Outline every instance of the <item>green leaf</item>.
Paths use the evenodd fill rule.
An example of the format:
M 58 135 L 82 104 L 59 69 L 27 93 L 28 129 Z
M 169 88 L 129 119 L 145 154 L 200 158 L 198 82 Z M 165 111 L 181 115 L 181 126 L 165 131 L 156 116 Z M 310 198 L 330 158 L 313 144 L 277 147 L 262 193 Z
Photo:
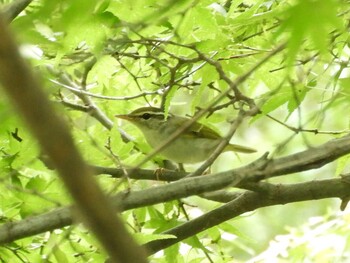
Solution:
M 292 99 L 292 93 L 289 87 L 284 86 L 286 87 L 283 87 L 279 90 L 275 92 L 269 92 L 263 95 L 262 98 L 264 102 L 260 109 L 265 114 L 267 114 L 273 111 L 286 103 Z
M 89 72 L 88 79 L 87 78 L 88 83 L 92 83 L 97 82 L 99 86 L 98 93 L 104 86 L 109 87 L 110 87 L 111 81 L 112 76 L 113 78 L 113 74 L 117 72 L 118 68 L 116 62 L 116 61 L 113 57 L 109 55 L 105 55 L 105 56 L 100 57 Z M 93 92 L 97 89 L 95 88 L 94 88 L 90 90 Z M 109 89 L 115 89 L 118 87 L 112 87 Z
M 283 105 L 287 103 L 287 107 L 289 115 L 293 113 L 295 109 L 297 109 L 300 104 L 304 99 L 307 93 L 310 89 L 304 86 L 300 85 L 296 85 L 295 87 L 285 86 L 282 87 L 278 90 L 273 92 L 269 92 L 262 96 L 262 100 L 264 100 L 264 102 L 260 109 L 265 115 L 279 108 Z M 254 120 L 261 117 L 261 115 L 259 115 L 254 118 Z
M 315 48 L 322 52 L 326 52 L 329 45 L 329 33 L 336 28 L 342 30 L 342 22 L 338 14 L 337 9 L 339 5 L 338 1 L 334 0 L 329 1 L 317 0 L 298 0 L 295 5 L 288 9 L 285 14 L 286 18 L 279 29 L 276 34 L 278 36 L 285 32 L 290 34 L 288 42 L 288 64 L 290 65 L 294 60 L 297 55 L 298 50 L 300 49 L 306 39 L 311 41 Z
M 292 92 L 292 96 L 288 102 L 288 107 L 289 114 L 292 114 L 295 109 L 297 109 L 304 99 L 307 93 L 310 89 L 301 85 L 297 85 L 290 91 Z
M 170 104 L 172 99 L 175 95 L 177 90 L 177 87 L 175 86 L 171 87 L 170 88 L 170 89 L 168 93 L 167 92 L 166 97 L 164 105 L 164 113 L 165 119 L 167 119 L 169 112 L 171 104 L 170 106 Z
M 193 237 L 185 239 L 184 242 L 185 243 L 189 245 L 194 248 L 198 248 L 207 252 L 207 253 L 210 252 L 209 250 L 204 247 L 202 243 L 197 236 L 193 236 Z
M 336 165 L 336 169 L 335 174 L 337 175 L 341 175 L 344 171 L 345 168 L 349 165 L 350 161 L 350 154 L 343 156 L 338 159 Z
M 210 99 L 211 90 L 208 88 L 208 84 L 215 82 L 218 78 L 218 74 L 214 67 L 208 66 L 210 65 L 205 65 L 201 70 L 201 71 L 196 73 L 194 77 L 195 82 L 196 80 L 200 81 L 201 83 L 199 87 L 195 87 L 193 92 L 194 94 L 193 100 L 191 106 L 191 111 L 192 115 L 196 110 L 196 107 L 200 106 L 203 107 Z
M 13 163 L 19 155 L 18 151 L 17 153 L 13 154 L 7 154 L 3 153 L 0 160 L 0 168 L 2 169 L 6 169 L 4 168 L 9 169 L 11 167 Z
M 179 247 L 180 247 L 178 243 L 174 245 L 169 247 L 164 250 L 165 258 L 165 262 L 174 263 L 179 263 L 183 262 L 181 254 L 179 252 Z
M 59 246 L 55 246 L 52 251 L 52 252 L 54 256 L 57 261 L 57 262 L 68 263 L 69 263 L 68 257 L 67 257 L 65 252 L 62 250 L 61 250 Z
M 44 193 L 48 185 L 48 181 L 43 178 L 39 176 L 35 176 L 35 177 L 30 179 L 28 183 L 26 184 L 25 188 L 27 189 L 34 190 L 41 193 Z

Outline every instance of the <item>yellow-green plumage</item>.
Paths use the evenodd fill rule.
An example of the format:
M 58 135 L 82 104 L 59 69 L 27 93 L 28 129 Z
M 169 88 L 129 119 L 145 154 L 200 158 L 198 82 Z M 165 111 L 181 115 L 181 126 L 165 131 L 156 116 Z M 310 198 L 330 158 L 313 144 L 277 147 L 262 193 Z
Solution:
M 194 163 L 201 162 L 208 158 L 222 140 L 222 137 L 215 131 L 207 126 L 194 121 L 187 130 L 165 148 L 160 154 L 173 161 L 180 163 Z M 170 114 L 166 120 L 164 118 L 164 114 L 160 109 L 151 107 L 142 107 L 126 115 L 116 115 L 116 117 L 128 120 L 135 125 L 141 130 L 149 144 L 154 148 L 156 148 L 163 144 L 168 138 L 191 119 Z M 257 151 L 248 147 L 247 147 L 234 144 L 229 144 L 223 151 L 233 151 L 245 153 L 252 153 Z

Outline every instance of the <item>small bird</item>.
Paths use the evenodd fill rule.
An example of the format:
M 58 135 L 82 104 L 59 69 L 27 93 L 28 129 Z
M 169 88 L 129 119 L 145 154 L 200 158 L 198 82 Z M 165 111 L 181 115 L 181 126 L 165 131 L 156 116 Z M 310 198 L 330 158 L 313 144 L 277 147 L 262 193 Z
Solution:
M 202 162 L 210 156 L 222 140 L 223 138 L 215 131 L 207 126 L 197 122 L 194 122 L 189 128 L 182 133 L 172 142 L 161 151 L 160 154 L 170 160 L 179 163 L 195 163 Z M 170 113 L 166 119 L 163 111 L 161 109 L 153 107 L 141 107 L 128 114 L 115 115 L 115 117 L 126 120 L 137 126 L 141 131 L 152 148 L 157 148 L 162 145 L 168 138 L 190 120 L 189 118 L 179 116 L 171 114 Z M 247 147 L 234 144 L 228 144 L 224 149 L 224 151 L 232 151 L 244 153 L 253 153 L 257 150 Z

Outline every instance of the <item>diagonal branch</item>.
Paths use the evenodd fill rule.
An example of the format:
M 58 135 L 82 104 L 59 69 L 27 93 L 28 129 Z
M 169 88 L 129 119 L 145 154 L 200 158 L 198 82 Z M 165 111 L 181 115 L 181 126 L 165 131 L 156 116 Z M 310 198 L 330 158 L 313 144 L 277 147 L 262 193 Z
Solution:
M 33 0 L 16 0 L 4 8 L 3 13 L 4 17 L 6 21 L 10 22 L 16 18 Z
M 0 46 L 0 81 L 5 91 L 12 101 L 32 132 L 38 140 L 42 148 L 48 155 L 57 169 L 61 178 L 77 203 L 81 215 L 87 224 L 96 235 L 113 260 L 113 262 L 146 262 L 145 253 L 135 242 L 129 234 L 120 219 L 115 214 L 110 203 L 93 178 L 91 171 L 85 163 L 74 144 L 73 140 L 66 125 L 53 109 L 46 95 L 43 91 L 39 83 L 27 66 L 25 62 L 21 57 L 17 49 L 15 42 L 0 15 L 0 33 L 1 37 Z M 75 173 L 78 169 L 79 173 Z

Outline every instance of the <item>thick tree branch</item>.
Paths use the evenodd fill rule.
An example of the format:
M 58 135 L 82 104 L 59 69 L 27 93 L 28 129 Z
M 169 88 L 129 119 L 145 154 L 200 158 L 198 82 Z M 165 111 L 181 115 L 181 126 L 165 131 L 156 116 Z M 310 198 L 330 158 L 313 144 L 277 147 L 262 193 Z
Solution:
M 178 239 L 164 240 L 157 242 L 153 242 L 147 245 L 151 253 L 164 248 L 211 227 L 221 223 L 245 212 L 250 211 L 267 206 L 297 202 L 302 201 L 336 197 L 343 198 L 349 195 L 350 185 L 350 176 L 344 176 L 343 178 L 315 181 L 305 183 L 286 185 L 275 185 L 259 183 L 259 189 L 265 190 L 261 192 L 254 192 L 248 191 L 243 194 L 235 194 L 231 196 L 234 200 L 204 215 L 176 228 L 167 231 L 165 232 L 177 235 Z M 72 215 L 73 207 L 65 207 L 37 216 L 22 220 L 18 222 L 8 223 L 4 225 L 0 228 L 0 244 L 11 242 L 17 239 L 62 227 L 72 224 Z M 171 184 L 145 190 L 117 195 L 113 199 L 114 205 L 118 207 L 120 211 L 124 211 L 144 206 L 163 202 L 176 199 L 186 194 L 188 196 L 193 195 L 184 189 L 180 194 L 174 188 L 170 189 Z M 197 177 L 183 180 L 181 186 L 185 189 L 186 181 L 193 180 L 193 184 L 189 187 L 189 191 L 193 191 L 191 186 L 204 180 Z M 201 188 L 204 188 L 202 183 Z
M 350 152 L 350 135 L 346 135 L 346 136 L 336 139 L 330 141 L 319 146 L 311 148 L 307 150 L 290 155 L 281 158 L 269 160 L 266 164 L 265 168 L 260 171 L 260 173 L 252 174 L 246 179 L 260 180 L 275 176 L 277 176 L 309 170 L 318 168 L 337 159 L 342 156 Z
M 0 81 L 4 89 L 13 102 L 44 150 L 48 155 L 57 169 L 63 181 L 77 203 L 81 214 L 86 223 L 94 232 L 112 258 L 114 262 L 146 262 L 143 250 L 138 247 L 126 230 L 122 222 L 115 214 L 109 201 L 102 192 L 93 178 L 91 171 L 84 162 L 77 150 L 65 124 L 54 111 L 46 95 L 42 90 L 40 85 L 22 59 L 2 17 L 0 17 L 0 33 L 1 37 L 0 46 Z
M 283 205 L 289 203 L 311 200 L 315 200 L 334 197 L 344 198 L 349 195 L 350 187 L 350 175 L 340 179 L 334 179 L 295 184 L 291 185 L 276 185 L 266 184 L 261 188 L 265 188 L 265 192 L 261 193 L 248 191 L 244 193 L 232 201 L 199 217 L 162 233 L 176 236 L 178 238 L 158 240 L 150 242 L 145 245 L 148 251 L 152 254 L 162 249 L 166 248 L 187 238 L 195 235 L 203 231 L 247 212 L 255 210 L 263 207 L 277 205 Z
M 292 173 L 300 172 L 321 167 L 326 164 L 331 162 L 344 155 L 350 153 L 350 135 L 332 140 L 316 147 L 311 148 L 304 151 L 300 152 L 276 159 L 268 159 L 264 157 L 247 166 L 221 173 L 220 174 L 232 173 L 233 174 L 246 174 L 238 186 L 242 185 L 246 182 L 253 181 L 257 181 L 276 176 L 284 175 Z M 127 169 L 131 179 L 157 180 L 166 181 L 175 181 L 185 177 L 189 173 L 170 171 L 166 170 L 157 177 L 152 170 L 136 169 Z M 120 178 L 124 175 L 122 169 L 96 166 L 91 166 L 95 174 L 108 174 L 116 178 Z M 219 174 L 214 174 L 209 176 L 216 176 Z
M 341 138 L 330 141 L 317 147 L 312 148 L 302 152 L 273 160 L 269 160 L 264 157 L 244 167 L 229 171 L 211 175 L 188 178 L 169 184 L 153 187 L 139 191 L 134 191 L 118 195 L 112 198 L 114 206 L 119 208 L 119 212 L 134 208 L 146 206 L 186 197 L 210 192 L 225 188 L 230 185 L 235 185 L 241 188 L 258 190 L 266 193 L 269 190 L 262 184 L 253 182 L 273 176 L 303 171 L 320 167 L 346 154 L 350 153 L 350 136 L 346 136 Z M 51 229 L 63 227 L 72 223 L 72 215 L 69 208 L 61 208 L 35 217 L 16 222 L 4 224 L 0 229 L 0 243 L 5 243 L 34 234 L 38 234 Z M 326 191 L 324 187 L 328 183 L 322 184 L 315 181 L 310 182 L 310 185 L 317 184 L 315 188 L 311 187 L 308 189 L 313 189 L 304 200 L 312 200 L 318 194 L 321 198 L 334 197 L 342 198 L 344 193 L 342 190 L 338 192 L 339 184 L 345 182 L 340 179 L 333 179 L 339 181 L 325 180 L 330 183 Z M 101 173 L 112 174 L 118 177 L 124 176 L 124 174 L 120 169 L 95 167 L 95 171 Z M 139 169 L 132 171 L 140 173 L 137 178 L 144 177 L 157 179 L 155 175 L 151 175 L 152 171 Z M 178 178 L 186 175 L 182 173 L 168 172 L 163 179 L 169 180 L 172 174 Z M 323 193 L 317 194 L 317 189 L 322 186 L 320 191 L 329 193 L 323 197 Z M 231 200 L 237 196 L 233 195 L 225 198 L 226 201 Z M 51 218 L 55 218 L 56 212 L 59 216 L 60 220 L 56 221 Z M 287 203 L 290 201 L 281 198 L 280 203 Z M 296 196 L 290 198 L 291 202 L 295 202 Z M 332 185 L 337 187 L 332 191 Z
M 98 175 L 105 174 L 110 175 L 115 178 L 121 178 L 125 177 L 125 171 L 126 171 L 130 179 L 144 180 L 165 181 L 169 182 L 176 181 L 182 179 L 189 174 L 188 172 L 168 170 L 162 170 L 162 173 L 156 174 L 154 170 L 138 169 L 131 168 L 127 169 L 116 168 L 96 166 L 90 166 L 94 174 Z

